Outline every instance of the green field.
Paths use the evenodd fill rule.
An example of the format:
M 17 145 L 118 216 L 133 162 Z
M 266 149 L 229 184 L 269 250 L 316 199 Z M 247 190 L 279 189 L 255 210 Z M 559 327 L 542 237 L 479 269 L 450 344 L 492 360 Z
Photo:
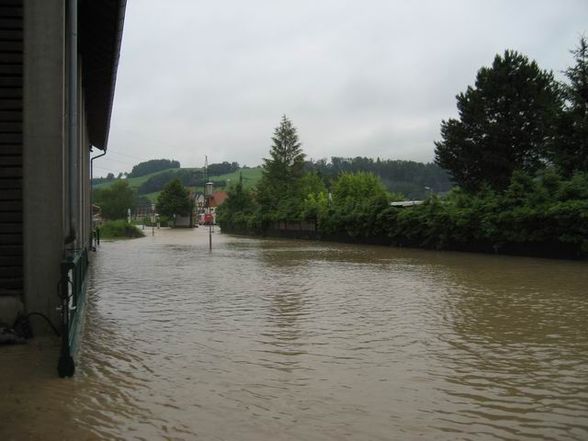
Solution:
M 242 169 L 229 174 L 217 175 L 208 176 L 211 181 L 222 181 L 227 182 L 225 186 L 214 187 L 216 191 L 227 191 L 232 187 L 238 183 L 242 174 L 243 184 L 245 188 L 250 188 L 256 185 L 261 178 L 263 169 L 259 167 L 252 168 Z M 130 187 L 136 190 L 145 182 L 152 177 L 170 170 L 203 170 L 198 168 L 177 168 L 175 169 L 167 169 L 138 177 L 126 179 Z M 94 189 L 102 189 L 107 188 L 117 180 L 101 183 L 93 186 Z M 155 202 L 160 191 L 140 195 L 146 197 L 151 201 Z M 194 191 L 203 191 L 203 188 L 187 187 Z
M 153 202 L 157 202 L 157 197 L 159 196 L 160 192 L 155 192 L 151 193 L 143 194 L 140 196 L 146 197 L 149 201 Z
M 166 172 L 169 170 L 180 170 L 178 169 L 165 169 L 160 171 L 149 174 L 143 176 L 131 178 L 127 178 L 126 180 L 131 188 L 137 189 L 142 184 L 150 178 L 161 173 Z M 98 184 L 92 187 L 96 189 L 103 188 L 108 188 L 112 183 L 116 181 L 116 178 L 115 180 Z
M 246 188 L 250 188 L 256 185 L 261 178 L 262 174 L 262 167 L 254 167 L 256 168 L 241 169 L 235 172 L 229 174 L 225 174 L 216 176 L 211 176 L 210 179 L 214 181 L 224 181 L 227 183 L 226 187 L 221 187 L 216 190 L 228 190 L 229 187 L 236 185 L 239 181 L 241 174 L 243 179 L 243 186 Z

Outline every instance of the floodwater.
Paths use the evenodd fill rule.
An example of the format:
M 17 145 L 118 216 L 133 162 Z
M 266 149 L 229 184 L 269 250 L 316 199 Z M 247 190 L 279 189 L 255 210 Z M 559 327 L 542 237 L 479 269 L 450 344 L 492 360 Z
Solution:
M 142 239 L 102 243 L 90 270 L 86 319 L 76 378 L 65 380 L 55 378 L 56 340 L 39 340 L 30 345 L 0 349 L 0 440 L 549 440 L 588 440 L 588 264 L 577 262 L 295 241 L 245 238 L 214 233 L 212 254 L 208 252 L 207 229 L 192 230 L 160 230 Z

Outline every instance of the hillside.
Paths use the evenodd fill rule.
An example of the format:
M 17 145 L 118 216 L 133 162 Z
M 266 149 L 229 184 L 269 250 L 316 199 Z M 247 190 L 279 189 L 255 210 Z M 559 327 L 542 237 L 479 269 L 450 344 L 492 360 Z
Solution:
M 322 160 L 314 162 L 308 160 L 305 165 L 305 170 L 317 172 L 325 181 L 328 186 L 340 173 L 361 171 L 374 173 L 379 176 L 389 191 L 399 193 L 408 199 L 422 199 L 430 193 L 436 193 L 443 194 L 451 188 L 452 184 L 447 173 L 435 164 L 430 163 L 426 164 L 412 161 L 388 160 L 375 159 L 360 157 L 352 158 L 332 157 L 330 161 Z M 242 178 L 244 187 L 248 189 L 256 185 L 262 177 L 262 167 L 246 168 L 239 168 L 237 163 L 224 162 L 220 164 L 210 164 L 209 172 L 218 171 L 206 177 L 204 168 L 167 168 L 137 177 L 124 178 L 139 197 L 144 197 L 152 201 L 156 199 L 159 193 L 167 183 L 176 178 L 180 180 L 183 186 L 197 192 L 202 191 L 206 180 L 213 181 L 216 190 L 227 190 Z M 99 178 L 93 187 L 95 189 L 106 189 L 119 179 L 114 179 L 104 182 L 104 178 Z
M 226 185 L 222 189 L 228 188 L 232 185 L 236 184 L 242 175 L 244 189 L 245 188 L 250 188 L 256 185 L 261 178 L 262 174 L 262 167 L 257 167 L 253 168 L 249 168 L 241 169 L 237 171 L 227 174 L 220 175 L 211 177 L 212 180 L 225 181 Z
M 158 175 L 164 172 L 171 170 L 180 170 L 177 168 L 171 169 L 162 170 L 141 176 L 137 177 L 129 178 L 124 179 L 129 183 L 130 187 L 136 190 L 146 181 L 153 176 Z M 100 189 L 107 188 L 118 179 L 113 179 L 113 180 L 92 185 L 94 189 Z
M 176 177 L 180 178 L 184 185 L 194 191 L 203 191 L 203 185 L 189 185 L 196 182 L 187 182 L 185 180 L 204 181 L 204 170 L 201 168 L 171 168 L 137 177 L 124 179 L 132 189 L 136 191 L 139 196 L 144 196 L 150 200 L 154 201 L 165 184 Z M 218 175 L 210 175 L 208 179 L 215 183 L 215 190 L 219 191 L 226 190 L 232 185 L 237 183 L 242 175 L 244 187 L 248 188 L 253 187 L 261 177 L 261 167 L 245 168 L 231 173 Z M 93 189 L 104 189 L 109 187 L 119 179 L 115 179 L 110 181 L 93 185 Z M 142 191 L 142 187 L 145 188 L 147 182 L 153 182 L 155 185 L 154 191 Z

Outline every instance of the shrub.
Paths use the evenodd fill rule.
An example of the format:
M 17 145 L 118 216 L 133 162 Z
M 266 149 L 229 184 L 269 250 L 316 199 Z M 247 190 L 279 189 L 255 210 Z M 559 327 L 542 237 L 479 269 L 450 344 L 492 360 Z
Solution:
M 100 229 L 101 238 L 108 239 L 130 238 L 134 238 L 143 237 L 145 234 L 134 225 L 128 223 L 124 220 L 114 220 L 105 222 Z

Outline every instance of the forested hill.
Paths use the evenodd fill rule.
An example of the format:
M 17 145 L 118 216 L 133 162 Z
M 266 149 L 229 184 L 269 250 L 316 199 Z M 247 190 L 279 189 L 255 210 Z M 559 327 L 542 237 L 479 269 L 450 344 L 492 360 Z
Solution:
M 144 162 L 142 162 L 134 166 L 128 176 L 126 176 L 130 178 L 143 176 L 149 174 L 168 169 L 180 168 L 180 164 L 179 161 L 164 159 L 157 159 L 155 160 L 151 160 Z
M 413 161 L 397 160 L 385 160 L 362 157 L 349 158 L 337 157 L 332 157 L 330 162 L 323 160 L 306 162 L 305 168 L 309 171 L 317 171 L 327 182 L 334 180 L 341 172 L 372 172 L 381 178 L 387 189 L 393 192 L 402 194 L 409 199 L 420 199 L 431 192 L 436 193 L 446 193 L 452 186 L 449 175 L 441 168 L 433 163 L 422 163 Z
M 430 163 L 426 164 L 412 161 L 374 159 L 363 157 L 350 158 L 332 157 L 331 160 L 308 161 L 304 164 L 306 171 L 315 171 L 325 178 L 327 185 L 341 173 L 362 171 L 374 173 L 380 177 L 389 191 L 402 194 L 408 199 L 421 199 L 431 192 L 444 193 L 450 189 L 451 183 L 446 172 L 435 164 Z M 116 179 L 112 173 L 105 178 L 97 178 L 93 180 L 94 187 L 105 188 L 120 179 L 125 179 L 139 196 L 160 192 L 166 184 L 175 178 L 179 178 L 185 187 L 201 188 L 207 178 L 203 168 L 181 168 L 178 161 L 163 159 L 146 161 L 135 165 L 129 174 L 121 174 Z M 253 187 L 261 177 L 261 168 L 240 167 L 237 162 L 225 162 L 208 165 L 208 179 L 212 180 L 217 188 L 221 189 L 238 181 L 241 174 L 247 187 Z
M 94 178 L 91 183 L 95 189 L 106 188 L 119 181 L 125 181 L 139 195 L 155 193 L 161 191 L 165 185 L 175 178 L 179 179 L 184 186 L 197 188 L 202 187 L 207 180 L 213 181 L 217 187 L 221 188 L 239 179 L 239 174 L 242 173 L 246 185 L 250 188 L 261 176 L 260 168 L 241 167 L 235 162 L 231 163 L 227 162 L 208 165 L 208 173 L 202 168 L 181 168 L 178 161 L 170 160 L 149 160 L 134 166 L 131 173 L 120 173 L 116 178 L 112 172 L 105 177 Z

